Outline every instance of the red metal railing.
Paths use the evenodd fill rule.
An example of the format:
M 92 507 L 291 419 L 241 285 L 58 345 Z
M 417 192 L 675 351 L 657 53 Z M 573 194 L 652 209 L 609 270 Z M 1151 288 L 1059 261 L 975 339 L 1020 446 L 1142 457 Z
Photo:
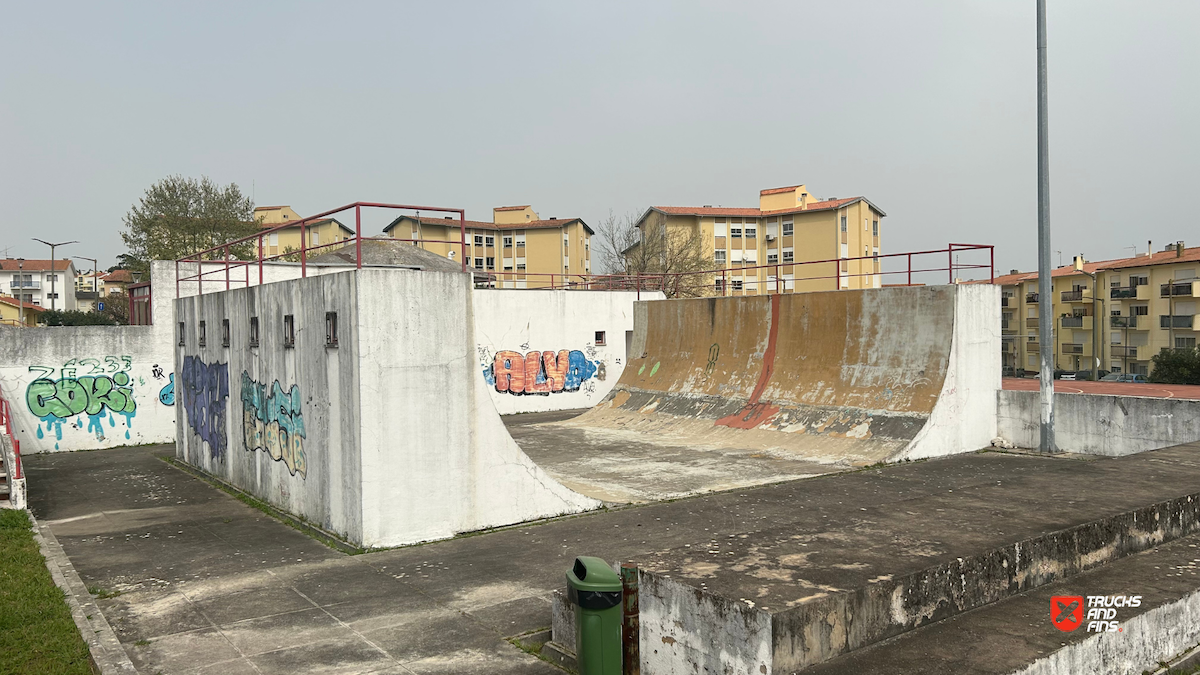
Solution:
M 176 297 L 181 282 L 196 281 L 199 294 L 203 294 L 203 285 L 208 275 L 224 273 L 224 289 L 228 290 L 234 281 L 250 286 L 250 266 L 257 265 L 260 285 L 264 280 L 263 263 L 298 255 L 301 268 L 301 277 L 307 277 L 307 260 L 310 252 L 325 249 L 335 248 L 340 249 L 353 244 L 355 248 L 355 268 L 362 268 L 361 241 L 379 240 L 392 241 L 398 240 L 390 237 L 362 237 L 362 208 L 371 208 L 449 213 L 457 213 L 459 217 L 460 241 L 422 240 L 427 243 L 459 244 L 463 272 L 466 271 L 466 240 L 465 213 L 464 209 L 369 202 L 355 202 L 345 206 L 327 211 L 295 221 L 281 224 L 248 236 L 197 252 L 176 260 Z M 352 209 L 355 215 L 355 236 L 344 240 L 314 245 L 308 243 L 307 228 L 310 223 L 325 220 Z M 263 238 L 282 230 L 295 228 L 300 227 L 300 240 L 301 246 L 299 250 L 264 256 Z M 230 257 L 233 248 L 252 241 L 257 241 L 257 255 L 252 261 L 241 260 Z M 180 262 L 197 264 L 196 274 L 180 275 Z M 243 267 L 245 277 L 239 281 L 231 278 L 231 270 Z M 222 267 L 205 272 L 204 267 L 205 262 L 223 263 Z M 214 258 L 213 253 L 220 253 L 222 257 Z
M 0 427 L 3 427 L 2 433 L 8 436 L 13 446 L 15 461 L 10 473 L 10 489 L 11 487 L 11 480 L 19 480 L 23 477 L 20 450 L 20 442 L 14 427 L 15 423 L 12 414 L 11 406 L 5 397 L 1 388 L 0 391 Z

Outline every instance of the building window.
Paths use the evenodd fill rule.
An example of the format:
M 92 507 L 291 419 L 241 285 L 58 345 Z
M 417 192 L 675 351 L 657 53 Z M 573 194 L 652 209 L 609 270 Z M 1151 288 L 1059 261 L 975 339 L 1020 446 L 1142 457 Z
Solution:
M 516 247 L 524 247 L 526 244 L 526 236 L 523 232 L 515 235 L 515 243 Z
M 326 324 L 326 347 L 338 347 L 338 317 L 336 312 L 326 312 L 325 318 Z
M 511 271 L 513 270 L 513 266 L 511 264 L 507 264 L 503 267 L 504 271 Z
M 198 331 L 198 347 L 206 347 L 206 321 L 200 321 Z
M 495 257 L 486 257 L 486 265 L 487 269 L 495 269 Z
M 1132 315 L 1137 316 L 1148 316 L 1148 305 L 1142 305 L 1138 306 L 1131 306 Z
M 874 238 L 879 236 L 879 225 L 877 220 L 872 220 L 872 230 Z
M 715 292 L 723 292 L 724 288 L 724 280 L 718 277 L 715 281 Z
M 312 246 L 320 246 L 320 238 L 319 231 L 313 231 L 310 237 Z
M 527 269 L 525 263 L 517 263 L 515 268 L 519 271 L 523 271 Z
M 743 290 L 743 281 L 739 279 L 733 279 L 731 285 L 733 290 L 738 291 Z
M 510 234 L 503 237 L 503 246 L 506 248 L 511 248 L 513 245 L 513 238 Z
M 482 270 L 483 268 L 484 260 L 481 256 L 474 259 L 474 265 L 475 269 Z
M 222 347 L 229 347 L 231 342 L 230 327 L 230 319 L 222 319 Z
M 767 264 L 777 264 L 779 261 L 779 257 L 777 253 L 767 252 Z
M 295 345 L 294 315 L 285 315 L 283 318 L 283 346 L 286 348 L 293 348 Z
M 595 331 L 595 337 L 594 344 L 597 346 L 606 346 L 606 331 Z
M 794 252 L 790 250 L 784 250 L 782 254 L 784 263 L 792 263 L 794 260 Z
M 493 247 L 494 245 L 494 236 L 486 236 L 485 239 L 485 245 L 489 247 Z
M 756 227 L 750 226 L 746 226 L 744 230 L 744 234 L 745 238 L 756 238 Z
M 484 242 L 484 237 L 481 235 L 474 235 L 474 245 L 478 246 L 482 246 Z
M 792 221 L 784 221 L 782 225 L 782 236 L 792 236 L 793 232 L 794 226 Z
M 722 249 L 718 249 L 714 251 L 714 262 L 724 264 L 727 258 L 727 254 L 726 250 Z
M 259 321 L 258 317 L 250 317 L 250 323 L 249 346 L 252 347 L 259 347 Z
M 185 346 L 185 322 L 178 322 L 178 346 Z
M 730 226 L 730 236 L 740 238 L 742 235 L 742 227 L 734 227 Z
M 840 228 L 843 233 L 847 232 L 847 216 L 841 216 L 840 224 Z

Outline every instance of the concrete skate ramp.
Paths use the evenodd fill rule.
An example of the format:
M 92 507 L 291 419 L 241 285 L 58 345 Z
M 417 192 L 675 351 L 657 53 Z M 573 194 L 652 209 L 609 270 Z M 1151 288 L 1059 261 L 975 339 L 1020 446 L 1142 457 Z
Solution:
M 590 429 L 632 431 L 660 442 L 771 453 L 826 464 L 859 465 L 972 451 L 988 445 L 996 430 L 996 393 L 1000 387 L 999 348 L 999 303 L 996 288 L 953 285 L 747 297 L 658 301 L 639 304 L 631 357 L 615 389 L 600 405 L 563 425 Z

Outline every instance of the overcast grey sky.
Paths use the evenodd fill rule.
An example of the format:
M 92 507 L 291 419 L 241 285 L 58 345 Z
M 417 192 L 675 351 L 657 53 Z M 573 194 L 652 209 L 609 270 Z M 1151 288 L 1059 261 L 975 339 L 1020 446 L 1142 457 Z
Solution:
M 590 223 L 654 205 L 756 206 L 758 189 L 805 182 L 818 197 L 865 195 L 889 214 L 883 223 L 883 252 L 943 247 L 948 241 L 996 243 L 998 268 L 1036 266 L 1035 0 L 840 0 L 821 2 L 504 2 L 400 2 L 6 3 L 0 33 L 0 256 L 48 257 L 29 237 L 82 240 L 69 253 L 98 256 L 105 267 L 121 252 L 121 218 L 152 182 L 175 173 L 240 184 L 261 205 L 291 204 L 302 216 L 356 200 L 462 206 L 470 218 L 489 220 L 492 206 L 531 203 L 542 217 L 580 216 Z M 1048 0 L 1053 248 L 1099 260 L 1181 239 L 1200 245 L 1200 233 L 1187 213 L 1200 155 L 1200 1 L 1196 0 Z

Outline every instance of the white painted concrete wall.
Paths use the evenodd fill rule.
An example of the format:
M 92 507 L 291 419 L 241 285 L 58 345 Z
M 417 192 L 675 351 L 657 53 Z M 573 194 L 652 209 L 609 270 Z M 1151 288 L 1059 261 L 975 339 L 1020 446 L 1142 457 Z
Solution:
M 1121 456 L 1200 440 L 1200 401 L 1176 399 L 1084 394 L 1055 394 L 1055 441 L 1061 451 L 1108 456 Z M 1005 391 L 997 393 L 998 421 L 998 435 L 1018 448 L 1037 448 L 1040 441 L 1040 426 L 1039 391 Z
M 948 365 L 941 393 L 924 427 L 897 459 L 919 459 L 973 451 L 988 447 L 997 430 L 996 396 L 1002 385 L 1001 363 L 994 355 L 999 351 L 1001 338 L 1000 288 L 992 285 L 960 285 L 954 287 L 955 295 L 954 326 Z
M 617 382 L 626 362 L 626 334 L 633 331 L 633 307 L 638 298 L 638 293 L 619 291 L 606 292 L 476 289 L 474 293 L 476 360 L 493 402 L 501 415 L 529 412 L 589 408 L 604 398 Z M 495 362 L 498 353 L 511 352 L 525 357 L 534 352 L 551 352 L 555 360 L 564 351 L 578 353 L 572 357 L 585 364 L 581 380 L 547 393 L 501 391 L 496 385 Z M 642 300 L 663 299 L 661 292 L 641 293 Z M 596 344 L 597 331 L 604 331 L 605 344 Z

